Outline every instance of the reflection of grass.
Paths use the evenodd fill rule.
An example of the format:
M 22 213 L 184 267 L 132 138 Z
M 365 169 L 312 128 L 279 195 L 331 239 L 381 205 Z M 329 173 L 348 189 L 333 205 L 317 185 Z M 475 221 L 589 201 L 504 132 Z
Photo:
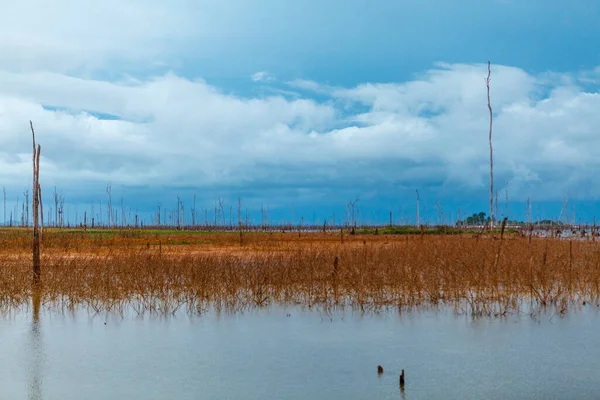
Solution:
M 442 235 L 432 233 L 420 235 L 401 231 L 386 232 L 382 227 L 378 235 L 359 231 L 354 235 L 344 234 L 343 243 L 339 233 L 244 233 L 241 246 L 239 233 L 200 233 L 192 231 L 45 230 L 42 252 L 42 304 L 67 308 L 82 306 L 95 310 L 121 311 L 129 306 L 140 312 L 167 313 L 183 307 L 190 312 L 202 312 L 210 306 L 231 311 L 277 303 L 323 307 L 350 306 L 366 311 L 377 311 L 390 308 L 402 310 L 447 305 L 473 316 L 498 316 L 520 311 L 527 307 L 557 307 L 561 312 L 577 304 L 600 302 L 600 246 L 594 241 L 569 241 L 529 238 L 506 234 L 502 240 L 499 234 L 477 233 Z M 31 239 L 28 230 L 0 229 L 0 307 L 11 308 L 26 303 L 31 293 Z

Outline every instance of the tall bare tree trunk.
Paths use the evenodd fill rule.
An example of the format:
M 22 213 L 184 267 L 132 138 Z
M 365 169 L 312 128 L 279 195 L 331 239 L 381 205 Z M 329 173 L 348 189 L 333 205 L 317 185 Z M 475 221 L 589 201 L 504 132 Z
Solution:
M 489 158 L 490 166 L 490 205 L 490 229 L 493 229 L 494 223 L 493 191 L 493 156 L 492 133 L 492 126 L 493 116 L 490 97 L 491 66 L 490 60 L 488 63 L 488 74 L 486 79 L 487 97 L 487 101 L 490 119 L 489 128 L 489 138 L 490 160 Z
M 40 282 L 41 278 L 40 247 L 39 222 L 39 197 L 40 193 L 39 178 L 39 167 L 41 148 L 38 144 L 36 149 L 35 134 L 32 122 L 30 120 L 30 125 L 32 134 L 33 150 L 33 201 L 32 209 L 33 217 L 33 281 L 36 285 Z

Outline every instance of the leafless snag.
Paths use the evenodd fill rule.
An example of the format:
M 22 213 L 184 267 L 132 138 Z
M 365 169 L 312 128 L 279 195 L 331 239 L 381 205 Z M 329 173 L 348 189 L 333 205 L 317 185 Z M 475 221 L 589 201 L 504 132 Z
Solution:
M 43 205 L 41 187 L 38 181 L 38 187 L 39 205 L 39 209 L 40 209 L 39 213 L 41 221 L 40 229 L 40 233 L 42 242 L 43 242 L 44 234 L 44 222 Z
M 348 202 L 348 210 L 350 213 L 350 223 L 352 227 L 352 228 L 356 228 L 356 215 L 355 217 L 356 209 L 356 204 L 359 202 L 360 198 L 356 197 L 357 198 L 353 201 Z
M 41 190 L 39 184 L 39 167 L 41 148 L 38 144 L 36 149 L 35 134 L 32 122 L 30 120 L 30 126 L 32 134 L 33 152 L 33 191 L 33 205 L 32 207 L 33 217 L 33 280 L 34 284 L 38 284 L 41 279 L 40 245 L 39 225 L 38 227 L 39 219 L 39 206 Z
M 420 224 L 420 204 L 419 206 L 420 199 L 419 192 L 420 191 L 416 190 L 416 225 L 419 226 Z
M 111 184 L 107 184 L 106 191 L 108 195 L 108 226 L 111 227 L 113 226 L 112 221 L 112 212 L 113 214 L 112 205 L 112 189 Z
M 7 219 L 6 218 L 6 190 L 4 186 L 3 185 L 3 190 L 4 208 L 4 225 L 6 226 Z
M 487 91 L 487 102 L 489 113 L 490 118 L 489 127 L 489 139 L 490 161 L 490 224 L 490 229 L 493 229 L 494 223 L 493 191 L 493 155 L 492 134 L 492 130 L 493 116 L 490 97 L 491 66 L 490 60 L 488 63 L 488 74 L 486 79 L 485 79 Z

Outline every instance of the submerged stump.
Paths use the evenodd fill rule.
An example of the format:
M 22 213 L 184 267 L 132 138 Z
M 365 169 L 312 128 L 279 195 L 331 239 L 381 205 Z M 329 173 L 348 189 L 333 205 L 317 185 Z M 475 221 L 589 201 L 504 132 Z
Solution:
M 405 372 L 403 368 L 399 378 L 399 383 L 401 388 L 403 389 L 405 384 Z

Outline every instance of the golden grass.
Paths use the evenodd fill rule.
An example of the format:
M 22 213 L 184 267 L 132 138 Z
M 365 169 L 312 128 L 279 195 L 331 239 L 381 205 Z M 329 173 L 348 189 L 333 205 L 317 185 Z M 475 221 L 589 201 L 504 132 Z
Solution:
M 588 303 L 598 305 L 600 290 L 600 245 L 592 240 L 573 241 L 505 236 L 503 240 L 486 236 L 456 235 L 452 236 L 346 235 L 342 244 L 339 234 L 256 233 L 244 234 L 242 246 L 238 233 L 162 233 L 137 231 L 84 233 L 48 230 L 45 234 L 42 251 L 42 304 L 68 311 L 81 306 L 93 311 L 123 312 L 130 308 L 141 314 L 146 312 L 162 314 L 185 310 L 190 313 L 202 313 L 209 309 L 232 312 L 275 304 L 322 308 L 351 307 L 366 312 L 379 312 L 392 309 L 402 311 L 445 306 L 473 316 L 501 316 L 518 312 L 533 313 L 545 307 L 554 307 L 561 313 Z M 33 291 L 30 232 L 16 230 L 0 230 L 0 309 L 9 310 L 28 305 Z

